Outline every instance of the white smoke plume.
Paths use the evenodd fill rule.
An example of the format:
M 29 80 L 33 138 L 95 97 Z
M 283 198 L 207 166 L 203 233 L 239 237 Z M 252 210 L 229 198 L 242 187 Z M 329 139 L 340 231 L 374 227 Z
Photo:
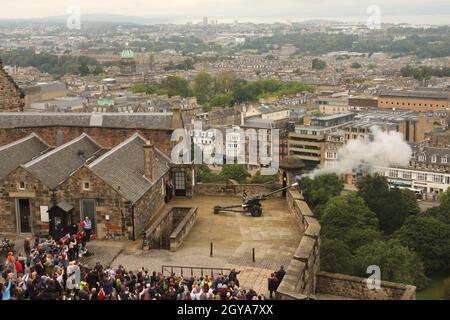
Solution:
M 408 165 L 412 154 L 412 150 L 409 144 L 404 141 L 400 133 L 392 131 L 383 131 L 378 127 L 375 126 L 370 129 L 374 137 L 372 141 L 367 138 L 363 138 L 351 140 L 344 146 L 338 150 L 338 160 L 328 163 L 305 175 L 312 179 L 325 174 L 335 173 L 339 175 L 353 173 L 359 170 L 363 170 L 372 174 L 374 167 L 379 166 L 383 167 L 390 166 L 404 166 Z

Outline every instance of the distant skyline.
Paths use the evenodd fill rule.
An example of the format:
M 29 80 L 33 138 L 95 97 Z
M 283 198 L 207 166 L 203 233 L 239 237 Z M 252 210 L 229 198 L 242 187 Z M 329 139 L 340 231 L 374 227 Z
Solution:
M 163 18 L 174 22 L 193 21 L 199 21 L 205 16 L 227 22 L 234 20 L 264 22 L 284 21 L 288 20 L 301 21 L 312 19 L 329 19 L 353 21 L 365 21 L 369 15 L 366 11 L 369 6 L 376 5 L 380 7 L 382 22 L 394 23 L 392 22 L 418 24 L 450 24 L 450 1 L 446 0 L 94 0 L 1 0 L 0 19 L 25 19 L 67 15 L 67 11 L 72 5 L 80 8 L 82 14 L 108 14 Z

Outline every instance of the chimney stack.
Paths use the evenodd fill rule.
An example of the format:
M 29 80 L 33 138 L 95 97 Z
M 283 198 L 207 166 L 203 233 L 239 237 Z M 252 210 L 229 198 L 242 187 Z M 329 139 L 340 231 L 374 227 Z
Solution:
M 172 128 L 173 130 L 178 129 L 183 129 L 183 122 L 181 112 L 181 106 L 179 105 L 172 107 Z
M 156 178 L 155 169 L 155 153 L 153 144 L 149 141 L 148 140 L 144 146 L 143 145 L 144 153 L 144 176 L 152 182 L 154 182 L 155 178 Z

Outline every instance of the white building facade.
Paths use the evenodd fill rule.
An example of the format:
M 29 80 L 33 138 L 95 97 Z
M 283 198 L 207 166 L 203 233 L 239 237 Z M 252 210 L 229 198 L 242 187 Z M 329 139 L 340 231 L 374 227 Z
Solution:
M 431 194 L 436 194 L 444 192 L 450 187 L 450 173 L 427 171 L 410 168 L 381 167 L 380 167 L 376 167 L 374 171 L 387 178 L 389 182 L 394 184 L 417 189 L 421 189 L 423 192 Z

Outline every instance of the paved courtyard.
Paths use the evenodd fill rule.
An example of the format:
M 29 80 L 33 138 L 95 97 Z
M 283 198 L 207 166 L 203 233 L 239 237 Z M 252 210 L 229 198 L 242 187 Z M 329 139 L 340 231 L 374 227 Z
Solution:
M 161 271 L 162 265 L 198 267 L 235 268 L 242 271 L 239 277 L 242 286 L 247 289 L 252 288 L 261 293 L 267 294 L 267 278 L 282 265 L 287 266 L 299 243 L 301 236 L 301 231 L 295 220 L 288 212 L 285 199 L 275 198 L 263 202 L 263 217 L 257 218 L 237 213 L 222 213 L 218 215 L 213 215 L 213 208 L 217 205 L 237 204 L 241 203 L 241 198 L 214 196 L 198 196 L 191 200 L 181 199 L 174 200 L 169 206 L 178 207 L 199 207 L 199 216 L 196 223 L 178 251 L 174 253 L 164 250 L 141 250 L 142 240 L 134 242 L 116 242 L 94 241 L 90 243 L 90 248 L 94 253 L 89 262 L 101 261 L 103 263 L 110 263 L 114 266 L 122 265 L 134 270 L 144 267 L 152 271 Z M 213 243 L 213 257 L 210 257 L 210 243 Z M 255 251 L 255 263 L 252 257 L 253 247 Z M 180 273 L 176 268 L 173 272 Z

